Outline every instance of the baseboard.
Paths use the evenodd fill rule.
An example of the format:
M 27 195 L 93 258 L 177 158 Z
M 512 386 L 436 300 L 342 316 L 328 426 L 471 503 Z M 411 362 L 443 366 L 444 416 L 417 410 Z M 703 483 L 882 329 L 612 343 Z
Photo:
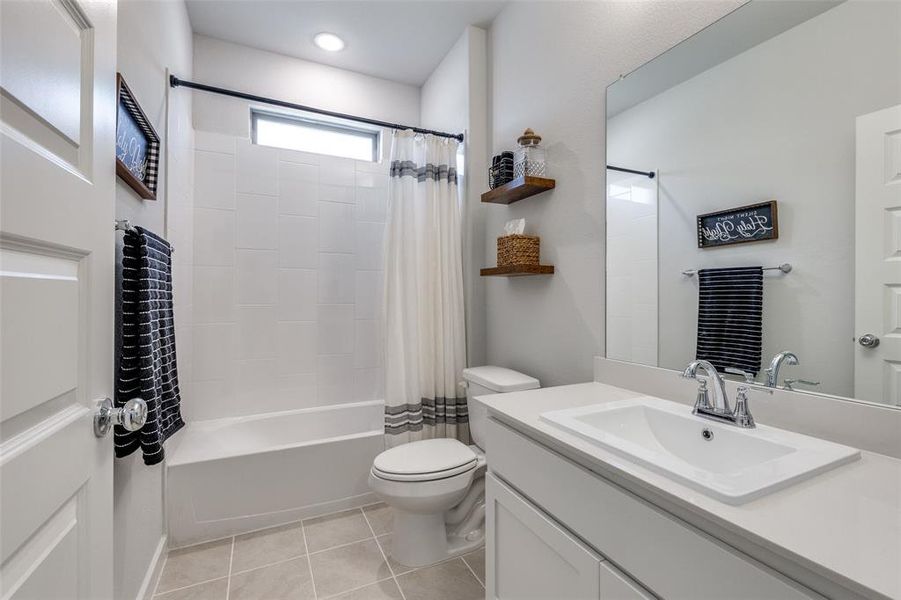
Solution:
M 161 535 L 161 537 L 137 595 L 136 600 L 151 600 L 158 580 L 165 562 L 165 558 L 167 543 L 167 534 Z

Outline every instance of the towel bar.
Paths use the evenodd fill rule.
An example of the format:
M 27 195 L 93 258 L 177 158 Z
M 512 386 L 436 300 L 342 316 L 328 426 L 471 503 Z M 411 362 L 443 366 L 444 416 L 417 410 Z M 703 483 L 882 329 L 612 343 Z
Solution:
M 763 271 L 776 270 L 780 271 L 787 274 L 787 273 L 791 272 L 793 268 L 791 264 L 787 263 L 782 264 L 777 266 L 771 267 L 763 267 Z M 692 277 L 696 275 L 698 271 L 694 269 L 688 270 L 683 270 L 681 274 L 688 277 Z

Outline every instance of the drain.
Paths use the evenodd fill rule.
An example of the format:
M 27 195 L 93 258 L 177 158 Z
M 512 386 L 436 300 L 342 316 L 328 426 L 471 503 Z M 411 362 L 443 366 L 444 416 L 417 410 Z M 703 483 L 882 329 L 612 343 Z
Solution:
M 704 428 L 702 432 L 702 436 L 704 440 L 709 441 L 713 440 L 714 436 L 714 433 L 708 428 Z

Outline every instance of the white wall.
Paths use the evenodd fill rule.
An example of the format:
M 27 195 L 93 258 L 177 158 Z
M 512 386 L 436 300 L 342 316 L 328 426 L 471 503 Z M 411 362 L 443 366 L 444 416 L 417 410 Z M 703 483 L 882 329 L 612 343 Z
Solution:
M 158 197 L 156 201 L 140 200 L 132 190 L 120 181 L 117 186 L 116 215 L 167 237 L 175 246 L 173 272 L 179 372 L 183 403 L 190 402 L 191 356 L 190 316 L 192 300 L 191 277 L 192 248 L 193 132 L 191 121 L 191 95 L 182 91 L 169 92 L 166 69 L 188 77 L 192 69 L 192 35 L 185 6 L 182 2 L 125 0 L 118 3 L 118 67 L 160 136 L 163 149 Z M 163 502 L 165 465 L 144 466 L 140 451 L 115 463 L 114 521 L 115 564 L 110 567 L 114 574 L 115 598 L 127 599 L 139 597 L 149 579 L 148 571 L 163 540 L 165 529 Z
M 197 35 L 194 39 L 194 76 L 198 82 L 219 86 L 323 109 L 403 124 L 417 125 L 419 120 L 419 88 L 320 64 Z M 249 121 L 246 102 L 228 97 L 197 92 L 194 107 L 194 123 L 197 130 L 226 133 L 239 137 L 249 137 Z
M 381 303 L 382 240 L 387 203 L 387 162 L 373 163 L 262 147 L 250 143 L 249 102 L 196 92 L 194 118 L 197 131 L 194 287 L 194 385 L 187 418 L 195 420 L 279 411 L 383 398 L 383 359 L 378 317 Z M 419 125 L 419 88 L 195 35 L 194 78 L 203 82 L 325 109 L 411 125 Z M 390 148 L 390 132 L 382 131 L 384 155 Z
M 470 25 L 424 84 L 421 91 L 421 126 L 428 128 L 451 132 L 465 132 L 464 149 L 465 162 L 460 183 L 463 210 L 464 294 L 466 321 L 467 361 L 470 366 L 485 364 L 486 351 L 485 300 L 484 284 L 479 275 L 484 249 L 484 206 L 480 201 L 480 195 L 487 187 L 488 136 L 487 127 L 487 58 L 486 53 L 487 31 Z
M 621 74 L 630 71 L 741 4 L 738 0 L 723 2 L 636 2 L 510 3 L 495 20 L 489 33 L 490 107 L 493 152 L 514 148 L 517 136 L 528 126 L 543 136 L 548 152 L 548 173 L 558 181 L 556 190 L 507 206 L 490 206 L 487 210 L 484 265 L 495 265 L 495 240 L 507 219 L 525 217 L 528 231 L 541 235 L 542 262 L 557 266 L 554 276 L 491 279 L 486 284 L 487 361 L 514 368 L 539 378 L 544 386 L 592 380 L 592 357 L 604 350 L 604 240 L 605 88 Z
M 853 395 L 853 246 L 855 117 L 901 102 L 901 3 L 847 2 L 620 114 L 608 123 L 608 148 L 611 162 L 657 170 L 660 193 L 660 366 L 679 369 L 695 357 L 697 281 L 681 276 L 682 269 L 725 266 L 793 264 L 794 269 L 788 276 L 766 274 L 764 281 L 763 362 L 786 348 L 798 354 L 801 364 L 783 375 L 822 381 L 817 390 L 847 396 Z M 705 250 L 697 249 L 695 219 L 698 214 L 772 199 L 779 201 L 779 240 Z

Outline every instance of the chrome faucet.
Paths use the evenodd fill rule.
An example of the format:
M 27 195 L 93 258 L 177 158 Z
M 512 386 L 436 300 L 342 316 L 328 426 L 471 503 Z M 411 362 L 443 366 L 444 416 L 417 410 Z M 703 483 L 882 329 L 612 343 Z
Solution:
M 738 386 L 735 410 L 731 409 L 727 395 L 724 380 L 710 362 L 703 360 L 696 360 L 689 364 L 683 372 L 682 377 L 698 380 L 699 384 L 698 393 L 692 414 L 705 418 L 734 425 L 743 428 L 752 428 L 756 426 L 750 411 L 748 401 L 748 393 L 753 389 L 746 385 Z M 702 369 L 713 383 L 713 403 L 711 404 L 706 380 L 698 379 L 697 369 Z M 766 391 L 772 394 L 772 389 Z
M 765 386 L 774 388 L 778 385 L 779 373 L 783 363 L 790 365 L 799 365 L 799 358 L 793 353 L 788 351 L 782 351 L 774 356 L 769 367 L 765 370 L 766 376 Z

